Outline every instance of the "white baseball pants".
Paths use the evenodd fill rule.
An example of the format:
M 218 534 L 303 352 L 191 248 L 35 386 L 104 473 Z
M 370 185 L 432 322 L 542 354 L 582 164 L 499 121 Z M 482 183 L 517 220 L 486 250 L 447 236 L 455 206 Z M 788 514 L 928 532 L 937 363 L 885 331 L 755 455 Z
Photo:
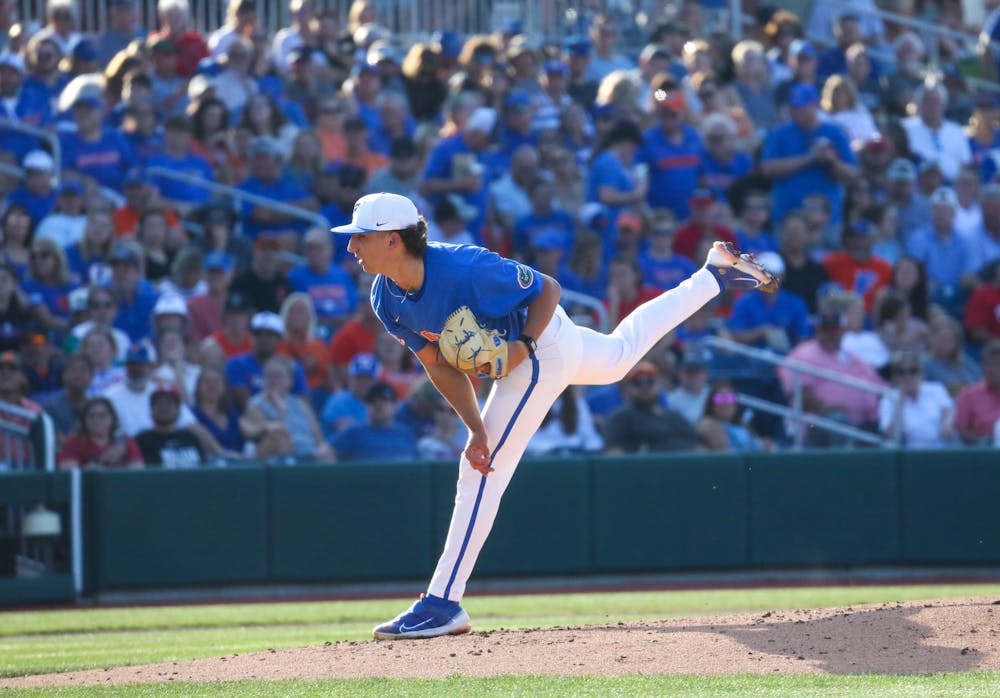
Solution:
M 600 385 L 620 381 L 637 362 L 664 336 L 720 292 L 718 283 L 708 270 L 701 269 L 679 286 L 639 306 L 609 335 L 575 325 L 560 306 L 537 342 L 537 351 L 503 379 L 495 382 L 483 411 L 483 419 L 488 434 L 493 472 L 486 476 L 473 469 L 464 457 L 460 460 L 456 499 L 445 546 L 429 586 L 428 594 L 454 601 L 460 601 L 481 549 L 493 525 L 501 498 L 510 481 L 528 443 L 556 399 L 569 384 Z

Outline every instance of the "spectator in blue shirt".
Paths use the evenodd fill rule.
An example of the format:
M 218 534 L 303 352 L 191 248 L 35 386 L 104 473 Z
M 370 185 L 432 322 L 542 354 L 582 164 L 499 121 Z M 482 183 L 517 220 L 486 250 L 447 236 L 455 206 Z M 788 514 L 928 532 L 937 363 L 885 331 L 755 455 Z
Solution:
M 271 136 L 257 136 L 251 142 L 249 150 L 249 168 L 252 175 L 240 185 L 240 189 L 249 193 L 274 199 L 284 203 L 311 211 L 318 210 L 318 203 L 310 193 L 291 179 L 283 176 L 281 167 L 282 149 L 278 142 Z M 243 206 L 243 233 L 252 239 L 264 233 L 282 237 L 291 248 L 297 246 L 299 235 L 305 232 L 308 224 L 304 220 L 262 205 L 246 202 Z
M 225 377 L 238 410 L 244 410 L 250 397 L 264 389 L 264 368 L 269 359 L 277 355 L 277 349 L 284 335 L 284 323 L 280 316 L 272 312 L 258 312 L 251 319 L 250 325 L 253 348 L 251 352 L 234 356 L 225 363 Z M 304 373 L 300 364 L 295 363 L 291 391 L 298 395 L 305 395 L 307 391 Z
M 672 253 L 675 228 L 673 217 L 667 211 L 661 211 L 651 219 L 649 231 L 649 245 L 645 252 L 639 256 L 639 262 L 646 283 L 662 291 L 673 289 L 697 270 L 695 266 L 688 258 Z
M 688 202 L 701 177 L 704 146 L 701 137 L 694 128 L 684 123 L 685 101 L 680 85 L 673 79 L 656 79 L 651 86 L 652 105 L 658 124 L 651 127 L 644 132 L 644 144 L 641 159 L 649 165 L 648 202 L 651 208 L 669 208 L 677 220 L 686 220 L 690 214 Z
M 141 250 L 135 242 L 123 241 L 116 245 L 111 256 L 111 285 L 119 300 L 119 309 L 113 325 L 124 331 L 133 343 L 149 339 L 152 335 L 152 319 L 153 309 L 157 300 L 157 295 L 152 285 L 142 277 L 140 262 L 142 255 Z
M 560 237 L 565 259 L 572 253 L 574 238 L 574 223 L 572 217 L 565 211 L 554 207 L 554 189 L 551 176 L 535 176 L 527 187 L 527 191 L 532 207 L 530 213 L 516 221 L 513 238 L 515 253 L 522 254 L 532 246 L 532 241 L 543 232 L 554 231 Z
M 35 226 L 54 209 L 56 198 L 56 194 L 53 187 L 53 178 L 54 162 L 52 156 L 41 150 L 31 150 L 25 156 L 22 164 L 25 171 L 25 175 L 22 185 L 18 187 L 9 193 L 6 200 L 6 205 L 19 204 L 25 207 L 29 211 Z
M 0 53 L 0 118 L 6 119 L 36 128 L 41 128 L 50 122 L 52 116 L 47 93 L 39 89 L 33 89 L 24 85 L 26 73 L 24 63 L 19 55 L 12 53 Z M 0 151 L 13 154 L 17 161 L 21 160 L 27 152 L 40 146 L 38 140 L 21 132 L 4 128 L 0 130 Z
M 383 461 L 411 460 L 416 458 L 416 437 L 410 429 L 395 421 L 396 405 L 395 391 L 386 383 L 376 383 L 368 389 L 365 395 L 365 401 L 368 407 L 368 421 L 364 424 L 352 426 L 338 433 L 332 440 L 331 444 L 339 460 L 350 461 L 368 460 Z
M 107 188 L 115 192 L 120 191 L 126 172 L 139 163 L 129 141 L 120 133 L 105 127 L 103 121 L 103 99 L 101 94 L 85 90 L 73 103 L 72 115 L 77 128 L 76 132 L 60 132 L 63 168 L 92 181 L 98 186 Z
M 364 398 L 369 388 L 376 383 L 382 372 L 380 363 L 373 353 L 358 353 L 351 360 L 347 368 L 346 387 L 332 394 L 327 400 L 321 412 L 321 422 L 322 428 L 328 439 L 332 439 L 334 434 L 352 426 L 364 424 L 367 420 L 367 408 Z
M 737 150 L 738 129 L 736 123 L 729 115 L 722 112 L 714 112 L 705 117 L 701 125 L 705 146 L 701 157 L 702 173 L 705 186 L 715 192 L 717 198 L 723 199 L 727 197 L 734 184 L 742 178 L 750 174 L 753 167 L 753 161 L 747 153 Z
M 856 174 L 856 159 L 845 134 L 839 127 L 821 122 L 818 113 L 818 92 L 811 84 L 797 84 L 790 92 L 789 103 L 791 119 L 771 132 L 764 145 L 761 168 L 763 175 L 774 181 L 773 196 L 773 220 L 779 223 L 786 214 L 799 206 L 804 198 L 812 194 L 822 194 L 830 201 L 834 222 L 839 222 L 844 191 L 843 182 Z
M 958 235 L 953 225 L 958 204 L 957 197 L 952 189 L 943 187 L 936 190 L 931 196 L 931 219 L 927 225 L 910 232 L 905 241 L 907 253 L 923 264 L 926 271 L 931 293 L 941 300 L 958 296 L 961 301 L 961 287 L 963 283 L 973 283 L 972 278 L 966 278 L 968 255 L 967 245 Z
M 158 126 L 157 113 L 150 97 L 133 98 L 123 106 L 122 122 L 118 129 L 119 133 L 124 136 L 132 147 L 137 159 L 141 163 L 145 163 L 151 158 L 162 153 L 164 145 L 162 132 Z M 138 77 L 144 77 L 139 75 L 134 82 L 139 82 Z
M 534 101 L 531 95 L 524 92 L 515 91 L 510 93 L 506 98 L 503 107 L 503 115 L 500 138 L 500 148 L 505 158 L 509 159 L 519 147 L 524 145 L 537 146 L 537 137 L 533 130 L 535 111 Z
M 28 272 L 28 277 L 22 281 L 21 287 L 25 294 L 31 313 L 38 324 L 46 331 L 55 331 L 62 332 L 68 329 L 69 311 L 69 294 L 78 284 L 77 279 L 72 276 L 64 253 L 51 239 L 37 239 L 32 242 Z
M 585 195 L 588 202 L 598 202 L 607 208 L 610 224 L 605 244 L 613 245 L 615 234 L 614 222 L 625 207 L 642 203 L 646 198 L 648 187 L 648 177 L 637 176 L 634 167 L 637 150 L 643 145 L 643 139 L 638 127 L 628 121 L 618 121 L 603 137 L 590 164 L 587 174 Z
M 778 242 L 768 229 L 768 223 L 770 216 L 769 198 L 765 192 L 758 190 L 749 190 L 743 195 L 742 200 L 738 202 L 736 208 L 738 216 L 734 230 L 737 242 L 737 247 L 743 252 L 755 254 L 766 251 L 778 251 Z
M 165 120 L 163 130 L 163 152 L 148 159 L 146 164 L 149 168 L 158 167 L 182 174 L 203 179 L 209 182 L 214 181 L 213 172 L 207 160 L 193 153 L 190 147 L 192 127 L 189 117 L 182 115 L 172 115 Z M 191 183 L 181 181 L 159 174 L 151 174 L 151 180 L 158 188 L 165 203 L 182 215 L 212 198 L 209 190 Z
M 733 304 L 728 323 L 732 338 L 736 341 L 753 346 L 770 349 L 783 353 L 812 335 L 806 304 L 800 297 L 780 288 L 776 293 L 767 294 L 754 290 L 742 294 Z M 757 257 L 758 262 L 778 278 L 784 275 L 785 267 L 781 256 L 775 252 L 764 252 Z
M 332 330 L 337 328 L 354 314 L 358 301 L 356 286 L 353 280 L 346 270 L 333 264 L 333 244 L 329 232 L 322 228 L 312 228 L 305 234 L 304 242 L 305 263 L 294 268 L 288 273 L 288 281 L 294 291 L 308 294 L 316 313 L 317 321 Z

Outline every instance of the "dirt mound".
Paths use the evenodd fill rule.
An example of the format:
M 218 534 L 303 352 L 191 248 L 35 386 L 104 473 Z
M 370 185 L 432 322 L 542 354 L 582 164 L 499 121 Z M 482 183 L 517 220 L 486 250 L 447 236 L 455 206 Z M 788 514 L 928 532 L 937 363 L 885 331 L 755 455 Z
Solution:
M 591 675 L 644 674 L 820 673 L 838 674 L 875 673 L 906 674 L 1000 669 L 1000 599 L 975 598 L 937 601 L 786 611 L 608 625 L 483 632 L 423 641 L 343 642 L 317 647 L 263 652 L 181 662 L 33 676 L 0 681 L 0 688 L 154 683 L 170 681 L 268 680 L 369 677 L 438 678 L 454 675 L 485 676 L 531 674 Z

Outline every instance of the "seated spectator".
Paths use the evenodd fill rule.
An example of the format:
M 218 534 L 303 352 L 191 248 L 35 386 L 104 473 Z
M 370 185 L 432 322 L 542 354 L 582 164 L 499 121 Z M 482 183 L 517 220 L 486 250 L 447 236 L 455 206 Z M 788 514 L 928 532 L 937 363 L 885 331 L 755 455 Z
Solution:
M 396 394 L 392 387 L 384 383 L 375 383 L 365 392 L 365 400 L 368 410 L 368 417 L 365 423 L 351 426 L 337 433 L 330 442 L 339 460 L 348 461 L 393 461 L 414 459 L 417 454 L 417 444 L 416 437 L 410 429 L 395 421 L 396 404 Z
M 406 136 L 393 138 L 389 151 L 389 161 L 387 166 L 373 172 L 365 187 L 365 193 L 385 192 L 398 194 L 412 199 L 419 196 L 418 190 L 420 185 L 420 162 L 416 146 L 412 139 Z
M 417 443 L 417 457 L 423 460 L 448 461 L 453 461 L 461 458 L 468 436 L 468 431 L 452 407 L 435 391 L 436 398 L 431 401 L 432 417 L 431 427 L 424 435 L 419 437 Z M 397 412 L 397 421 L 406 425 L 399 417 Z
M 736 238 L 730 229 L 716 221 L 715 214 L 716 199 L 712 191 L 705 188 L 697 188 L 692 194 L 690 201 L 691 218 L 678 227 L 675 234 L 673 249 L 675 253 L 692 261 L 703 258 L 699 255 L 700 246 L 716 240 L 737 244 Z
M 62 388 L 62 374 L 65 358 L 59 346 L 53 343 L 53 337 L 46 333 L 35 331 L 23 336 L 21 349 L 22 369 L 26 382 L 25 392 L 33 400 L 43 404 L 52 395 Z
M 263 375 L 263 367 L 277 352 L 285 333 L 284 322 L 279 315 L 269 312 L 257 312 L 250 321 L 251 340 L 253 347 L 250 352 L 232 357 L 225 363 L 225 377 L 231 393 L 238 409 L 244 409 L 251 395 L 258 393 L 264 388 Z M 295 364 L 293 374 L 294 378 L 292 389 L 298 395 L 304 395 L 307 391 L 304 371 L 301 365 Z
M 73 325 L 66 341 L 67 350 L 72 351 L 82 344 L 83 339 L 94 327 L 101 327 L 106 329 L 111 333 L 114 350 L 111 358 L 118 362 L 123 362 L 131 341 L 125 332 L 112 326 L 118 312 L 118 303 L 116 295 L 112 289 L 101 286 L 91 286 L 85 290 L 86 302 L 84 320 Z
M 151 378 L 153 367 L 152 350 L 145 344 L 134 343 L 129 349 L 125 364 L 125 380 L 107 390 L 105 394 L 113 405 L 118 416 L 120 429 L 125 435 L 134 437 L 140 432 L 153 426 L 153 416 L 150 409 L 150 398 L 158 386 Z M 180 426 L 186 427 L 196 422 L 188 406 L 181 404 L 179 416 Z M 179 399 L 180 391 L 175 387 L 170 386 Z
M 309 191 L 282 173 L 281 162 L 284 152 L 283 148 L 275 138 L 266 135 L 254 137 L 249 146 L 249 164 L 250 176 L 239 185 L 240 189 L 251 194 L 267 197 L 297 207 L 313 211 L 318 210 L 318 203 Z M 307 224 L 303 220 L 265 206 L 246 202 L 242 208 L 243 233 L 252 240 L 265 235 L 275 236 L 286 241 L 287 247 L 295 247 Z
M 0 228 L 2 251 L 2 262 L 15 269 L 17 279 L 25 278 L 28 273 L 31 253 L 30 248 L 32 242 L 36 239 L 46 239 L 33 234 L 34 228 L 29 211 L 22 204 L 12 204 L 0 216 Z
M 371 177 L 374 173 L 387 167 L 390 162 L 386 156 L 373 151 L 369 147 L 368 125 L 362 116 L 350 116 L 344 121 L 343 128 L 345 147 L 344 162 L 357 167 L 364 171 L 366 180 Z
M 609 266 L 608 285 L 605 297 L 605 304 L 609 314 L 609 326 L 615 326 L 641 304 L 658 296 L 658 290 L 645 284 L 641 268 L 636 260 L 628 257 L 616 257 Z
M 823 86 L 821 105 L 830 122 L 839 126 L 844 130 L 852 147 L 859 149 L 860 145 L 879 135 L 879 131 L 870 112 L 860 99 L 857 87 L 850 77 L 840 74 L 828 76 Z
M 125 174 L 140 163 L 131 144 L 124 135 L 107 127 L 104 122 L 104 100 L 103 89 L 96 92 L 81 89 L 72 106 L 72 116 L 77 130 L 59 132 L 60 145 L 62 156 L 62 167 L 84 181 L 114 192 L 121 190 Z
M 832 253 L 824 258 L 823 264 L 831 280 L 840 285 L 843 290 L 858 293 L 864 299 L 866 312 L 872 311 L 875 298 L 879 291 L 891 282 L 893 274 L 892 265 L 872 255 L 873 236 L 870 227 L 866 225 L 856 225 L 845 230 L 844 235 L 844 251 Z
M 192 405 L 196 386 L 202 367 L 188 361 L 186 354 L 186 344 L 183 332 L 175 328 L 169 328 L 156 334 L 156 354 L 159 364 L 152 374 L 152 379 L 158 383 L 170 383 L 176 386 L 185 405 Z
M 943 384 L 924 380 L 919 353 L 907 350 L 894 353 L 890 368 L 893 386 L 899 389 L 903 402 L 901 412 L 895 395 L 886 395 L 881 398 L 879 406 L 879 429 L 888 439 L 897 436 L 897 414 L 902 419 L 898 426 L 901 445 L 907 448 L 937 448 L 951 445 L 955 438 L 955 404 Z
M 143 170 L 137 168 L 126 174 L 123 184 L 124 203 L 113 212 L 114 233 L 119 237 L 135 236 L 141 217 L 147 210 L 154 209 L 161 210 L 166 219 L 167 229 L 176 230 L 180 225 L 180 220 L 175 212 L 169 208 L 164 207 L 158 190 Z
M 742 294 L 733 304 L 728 323 L 733 340 L 756 347 L 767 348 L 783 353 L 812 335 L 807 306 L 803 300 L 794 294 L 780 288 L 776 292 L 767 294 L 755 289 Z M 779 279 L 784 276 L 785 270 L 783 259 L 776 252 L 764 252 L 757 256 L 757 261 Z
M 434 207 L 432 221 L 428 221 L 428 241 L 443 242 L 451 244 L 476 244 L 476 240 L 466 228 L 466 224 L 454 202 L 449 198 L 441 198 Z
M 30 319 L 28 302 L 18 285 L 18 279 L 16 270 L 8 264 L 0 263 L 0 351 L 9 350 L 15 350 L 20 346 L 22 337 L 28 330 Z
M 358 303 L 358 298 L 355 283 L 347 271 L 333 263 L 334 246 L 329 231 L 321 228 L 312 228 L 306 234 L 304 240 L 305 263 L 294 268 L 287 274 L 288 283 L 294 291 L 307 296 L 311 303 L 314 315 L 313 320 L 322 324 L 324 331 L 330 331 L 344 323 L 354 312 Z
M 52 240 L 40 239 L 32 242 L 31 258 L 28 277 L 22 281 L 22 289 L 26 297 L 31 316 L 40 328 L 62 333 L 68 330 L 69 310 L 69 294 L 78 284 L 77 280 L 71 275 L 64 252 Z
M 395 416 L 396 421 L 408 427 L 418 439 L 428 435 L 436 429 L 438 425 L 437 413 L 439 405 L 443 400 L 440 394 L 428 378 L 424 377 L 417 381 L 408 394 L 400 403 Z M 459 454 L 464 448 L 467 430 L 461 429 L 460 441 L 456 441 L 454 446 L 459 448 Z
M 278 348 L 278 353 L 287 357 L 302 367 L 305 373 L 307 387 L 311 395 L 322 401 L 327 397 L 331 379 L 329 350 L 326 344 L 316 337 L 317 318 L 310 297 L 303 293 L 292 293 L 282 304 L 281 317 L 284 323 L 285 334 Z
M 552 405 L 539 428 L 532 436 L 526 449 L 528 455 L 566 455 L 601 452 L 604 447 L 604 441 L 596 429 L 586 401 L 580 392 L 578 386 L 568 386 Z
M 0 54 L 0 75 L 3 79 L 3 97 L 5 105 L 4 111 L 23 123 L 37 128 L 51 122 L 51 113 L 50 100 L 46 90 L 32 85 L 26 81 L 26 70 L 24 62 L 20 55 L 8 50 Z M 40 145 L 37 139 L 24 136 L 22 133 L 5 130 L 0 137 L 0 150 L 12 154 L 16 162 L 20 161 L 27 153 Z
M 928 354 L 925 358 L 923 367 L 926 380 L 944 384 L 952 397 L 956 397 L 962 389 L 968 385 L 982 380 L 982 372 L 979 366 L 964 349 L 964 337 L 961 324 L 952 317 L 942 314 L 932 318 L 928 326 L 929 332 L 929 341 Z
M 158 167 L 200 178 L 209 182 L 214 181 L 213 171 L 207 160 L 193 151 L 191 146 L 192 124 L 187 116 L 180 114 L 168 117 L 163 125 L 164 143 L 163 152 L 148 159 L 145 166 L 149 168 Z M 203 187 L 157 175 L 152 175 L 152 182 L 158 189 L 165 205 L 184 215 L 197 206 L 209 200 L 210 192 Z
M 52 419 L 56 434 L 57 443 L 63 444 L 65 439 L 78 430 L 81 411 L 87 400 L 87 390 L 94 378 L 94 370 L 89 360 L 83 354 L 75 354 L 68 357 L 61 374 L 63 388 L 48 398 L 42 406 Z
M 332 460 L 334 456 L 307 401 L 291 392 L 295 373 L 292 365 L 286 357 L 273 356 L 264 363 L 262 389 L 249 400 L 246 411 L 239 421 L 243 437 L 256 443 L 255 456 L 261 459 L 280 457 L 293 457 L 297 459 L 323 459 Z
M 955 181 L 962 166 L 970 162 L 972 157 L 969 141 L 959 124 L 944 117 L 949 98 L 948 91 L 943 82 L 930 78 L 914 91 L 911 107 L 913 115 L 901 120 L 907 136 L 910 151 L 922 161 L 936 161 L 940 166 L 946 181 L 950 183 Z
M 695 265 L 686 257 L 674 255 L 673 250 L 675 228 L 672 216 L 666 212 L 660 212 L 651 218 L 649 231 L 648 248 L 637 258 L 644 278 L 648 284 L 662 292 L 674 288 L 696 271 Z
M 732 384 L 725 380 L 719 380 L 712 383 L 705 405 L 704 412 L 696 424 L 696 430 L 702 442 L 710 451 L 723 452 L 749 452 L 761 450 L 761 443 L 757 437 L 741 420 L 741 411 L 738 405 L 737 395 Z
M 171 37 L 153 35 L 148 38 L 146 44 L 151 86 L 151 99 L 158 115 L 169 117 L 183 115 L 189 104 L 187 88 L 188 80 L 178 72 L 179 47 Z
M 704 412 L 710 390 L 709 383 L 709 365 L 711 361 L 711 352 L 705 348 L 691 347 L 682 356 L 679 367 L 677 385 L 667 393 L 667 402 L 673 410 L 682 415 L 693 428 Z
M 108 390 L 125 381 L 125 372 L 121 365 L 114 363 L 117 351 L 115 339 L 109 327 L 94 326 L 81 338 L 78 352 L 88 359 L 93 367 L 94 375 L 87 392 L 88 397 L 104 395 Z M 126 344 L 126 355 L 130 345 Z
M 538 151 L 533 145 L 525 143 L 519 146 L 513 151 L 510 161 L 510 169 L 489 186 L 489 207 L 495 222 L 504 232 L 507 241 L 513 238 L 516 223 L 532 213 L 533 205 L 530 196 L 530 187 L 538 175 L 540 163 Z
M 82 239 L 86 222 L 86 217 L 84 212 L 85 202 L 83 195 L 84 191 L 82 186 L 77 180 L 65 179 L 61 184 L 57 192 L 55 205 L 51 212 L 40 221 L 35 231 L 35 237 L 52 239 L 59 245 L 64 248 L 76 243 Z M 5 229 L 3 218 L 0 218 L 0 229 Z
M 960 392 L 956 401 L 956 427 L 963 440 L 970 445 L 980 445 L 989 443 L 994 433 L 995 425 L 1000 418 L 1000 341 L 993 339 L 984 346 L 981 357 L 983 380 L 966 387 Z
M 111 268 L 111 280 L 110 287 L 115 291 L 118 302 L 118 314 L 115 319 L 114 326 L 124 331 L 133 342 L 141 341 L 153 335 L 152 312 L 157 300 L 157 295 L 151 284 L 143 277 L 141 265 L 141 248 L 134 242 L 118 242 L 113 250 L 110 262 Z
M 596 202 L 606 207 L 609 220 L 616 221 L 621 211 L 626 207 L 640 204 L 646 200 L 649 185 L 646 177 L 638 177 L 633 165 L 638 149 L 643 146 L 643 138 L 639 128 L 630 122 L 619 121 L 602 137 L 592 157 L 586 176 L 586 202 Z M 614 242 L 613 224 L 605 242 Z
M 364 401 L 367 391 L 378 379 L 381 374 L 381 366 L 374 354 L 358 353 L 350 361 L 346 376 L 346 386 L 329 397 L 321 412 L 321 421 L 324 432 L 331 441 L 334 434 L 350 426 L 364 423 L 367 418 L 367 408 Z
M 377 337 L 384 328 L 374 311 L 370 302 L 364 300 L 358 303 L 356 315 L 339 328 L 330 341 L 330 351 L 331 365 L 335 387 L 341 387 L 346 384 L 348 366 L 352 358 L 359 353 L 373 354 Z M 360 299 L 369 299 L 373 277 L 363 273 L 358 280 L 358 294 Z
M 737 149 L 738 128 L 736 123 L 728 114 L 718 112 L 707 115 L 700 125 L 704 140 L 705 149 L 702 158 L 703 175 L 706 186 L 719 198 L 726 198 L 737 181 L 750 174 L 753 167 L 753 160 L 747 153 Z
M 230 398 L 223 373 L 215 367 L 205 367 L 199 374 L 194 391 L 194 399 L 191 409 L 197 421 L 219 444 L 226 453 L 239 454 L 243 452 L 244 440 L 239 424 L 240 413 L 236 409 Z
M 224 52 L 224 60 L 219 62 L 223 69 L 213 77 L 210 83 L 215 96 L 222 100 L 232 113 L 239 113 L 259 90 L 258 81 L 252 73 L 254 44 L 247 36 L 235 36 Z
M 808 413 L 813 413 L 839 420 L 860 428 L 875 428 L 877 424 L 878 395 L 813 375 L 801 374 L 796 378 L 793 371 L 786 366 L 780 366 L 777 372 L 786 396 L 793 397 L 796 380 L 802 385 L 802 408 Z M 886 385 L 873 368 L 842 349 L 841 345 L 845 326 L 845 319 L 841 311 L 835 308 L 832 303 L 826 303 L 821 309 L 815 338 L 800 344 L 789 353 L 787 358 L 879 386 Z M 828 440 L 812 429 L 809 438 L 813 445 L 828 445 Z
M 382 332 L 376 340 L 375 354 L 382 368 L 380 380 L 389 385 L 396 391 L 398 399 L 402 400 L 406 398 L 414 387 L 425 375 L 419 363 L 412 352 L 408 351 L 395 337 L 387 332 Z
M 230 293 L 237 293 L 244 297 L 253 308 L 259 312 L 278 312 L 282 302 L 293 290 L 281 268 L 281 259 L 282 243 L 278 238 L 271 236 L 260 236 L 254 244 L 251 268 L 236 275 L 230 287 Z
M 59 470 L 69 470 L 75 468 L 141 468 L 143 464 L 143 456 L 134 440 L 119 432 L 117 414 L 110 401 L 104 397 L 97 397 L 86 400 L 80 409 L 79 423 L 74 434 L 67 438 L 56 458 Z
M 8 207 L 14 204 L 24 206 L 31 216 L 35 226 L 51 213 L 55 205 L 57 197 L 53 187 L 54 160 L 50 154 L 42 150 L 32 150 L 25 155 L 22 165 L 25 172 L 23 183 L 8 194 L 5 201 Z
M 222 321 L 228 290 L 232 280 L 233 258 L 224 252 L 211 252 L 205 256 L 203 263 L 206 292 L 189 297 L 186 301 L 188 314 L 190 321 L 190 337 L 193 342 L 198 343 L 222 328 Z
M 745 108 L 748 115 L 760 133 L 772 132 L 779 122 L 780 116 L 775 91 L 763 46 L 759 42 L 748 39 L 739 42 L 732 48 L 731 55 L 735 76 L 731 88 Z
M 990 263 L 1000 259 L 1000 182 L 992 182 L 983 187 L 980 200 L 980 205 L 982 213 L 982 223 L 967 240 L 968 246 L 968 264 L 966 270 L 969 274 L 983 274 Z
M 192 418 L 186 427 L 181 425 L 182 406 L 180 396 L 175 386 L 167 384 L 150 387 L 147 410 L 150 416 L 151 425 L 139 432 L 135 438 L 145 465 L 174 469 L 191 469 L 203 465 L 207 454 L 217 455 L 220 451 L 216 443 L 214 450 L 207 448 L 206 435 Z
M 555 191 L 551 177 L 546 172 L 544 177 L 539 173 L 529 183 L 526 190 L 531 204 L 530 213 L 516 220 L 513 230 L 513 247 L 516 254 L 524 256 L 537 237 L 543 233 L 555 233 L 561 240 L 564 255 L 568 257 L 572 251 L 575 232 L 573 218 L 566 211 L 556 208 L 554 199 Z
M 249 324 L 253 309 L 248 300 L 243 294 L 230 292 L 227 295 L 223 311 L 221 327 L 206 338 L 198 348 L 203 364 L 211 356 L 224 364 L 226 360 L 253 351 L 253 343 L 249 328 Z
M 980 285 L 972 294 L 965 308 L 964 323 L 969 340 L 977 344 L 983 343 L 990 339 L 1000 338 L 1000 260 L 994 262 L 986 271 L 987 277 L 987 282 Z
M 698 447 L 698 436 L 691 424 L 679 412 L 660 406 L 661 383 L 659 370 L 650 362 L 640 361 L 623 379 L 625 404 L 609 416 L 604 429 L 605 454 L 640 453 L 650 453 L 693 450 Z
M 84 284 L 107 285 L 111 278 L 110 260 L 115 246 L 115 234 L 111 208 L 103 202 L 88 205 L 85 225 L 82 239 L 66 249 L 67 262 L 73 275 Z
M 734 231 L 737 247 L 741 252 L 755 254 L 767 251 L 778 251 L 778 243 L 767 227 L 770 216 L 770 207 L 767 194 L 759 190 L 751 190 L 746 192 L 736 209 L 738 213 L 738 217 L 734 227 Z

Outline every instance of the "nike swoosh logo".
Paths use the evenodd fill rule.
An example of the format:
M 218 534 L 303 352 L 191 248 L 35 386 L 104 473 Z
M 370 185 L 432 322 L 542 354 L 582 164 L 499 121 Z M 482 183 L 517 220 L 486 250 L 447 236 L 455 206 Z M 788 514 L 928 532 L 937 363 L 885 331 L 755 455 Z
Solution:
M 416 630 L 422 626 L 433 621 L 433 617 L 424 621 L 413 626 L 408 627 L 404 624 L 400 624 L 400 632 L 407 632 L 411 631 Z
M 385 222 L 380 222 L 376 223 L 377 228 L 378 227 L 381 227 L 387 224 L 389 222 L 387 221 Z

